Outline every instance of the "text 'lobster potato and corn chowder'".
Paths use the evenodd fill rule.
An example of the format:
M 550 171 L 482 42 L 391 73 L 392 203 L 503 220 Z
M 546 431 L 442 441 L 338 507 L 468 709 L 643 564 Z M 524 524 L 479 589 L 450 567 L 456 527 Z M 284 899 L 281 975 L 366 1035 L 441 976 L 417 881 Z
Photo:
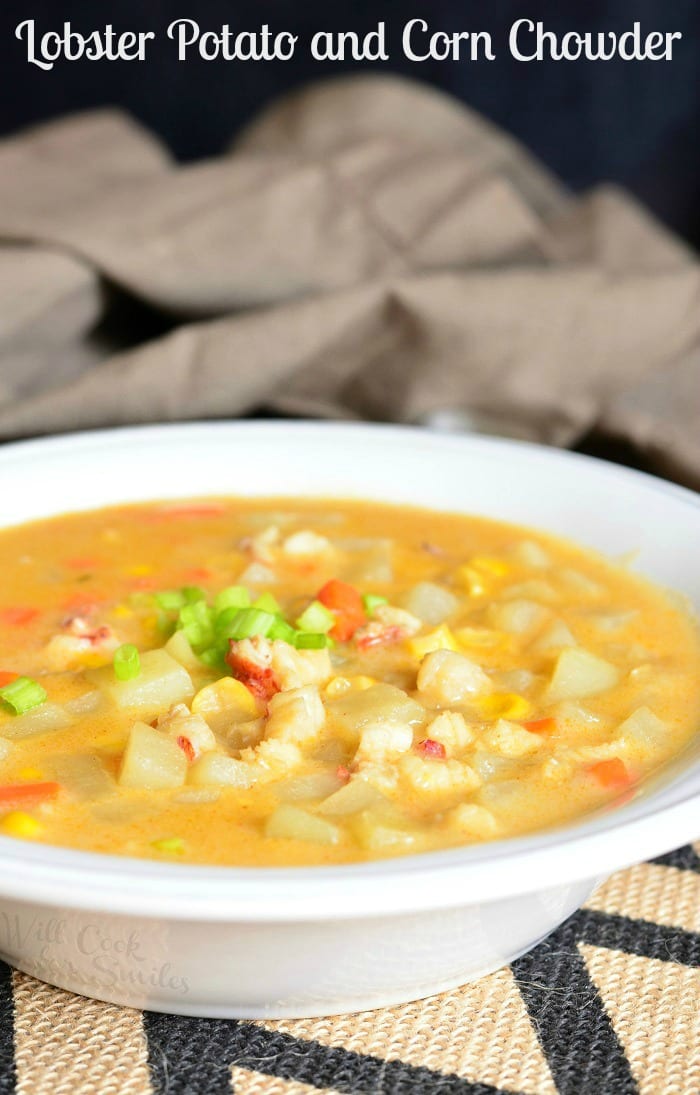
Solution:
M 205 864 L 242 865 L 328 864 L 422 851 L 513 836 L 628 800 L 641 780 L 684 747 L 700 724 L 700 642 L 696 626 L 683 608 L 623 567 L 560 540 L 489 520 L 372 503 L 219 499 L 116 507 L 32 523 L 0 532 L 0 830 L 3 834 L 86 850 Z

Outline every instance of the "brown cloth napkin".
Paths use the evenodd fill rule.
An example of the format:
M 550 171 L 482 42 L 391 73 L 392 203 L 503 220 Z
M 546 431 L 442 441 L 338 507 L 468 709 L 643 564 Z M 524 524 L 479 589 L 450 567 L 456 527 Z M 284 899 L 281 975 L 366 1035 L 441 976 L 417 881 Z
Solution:
M 219 159 L 177 166 L 154 138 L 121 113 L 102 111 L 67 118 L 0 142 L 0 438 L 157 420 L 234 416 L 258 411 L 415 422 L 443 422 L 569 446 L 591 432 L 635 446 L 656 469 L 700 487 L 700 275 L 696 258 L 627 196 L 606 185 L 575 199 L 516 143 L 460 104 L 428 88 L 391 77 L 364 76 L 316 84 L 273 105 Z

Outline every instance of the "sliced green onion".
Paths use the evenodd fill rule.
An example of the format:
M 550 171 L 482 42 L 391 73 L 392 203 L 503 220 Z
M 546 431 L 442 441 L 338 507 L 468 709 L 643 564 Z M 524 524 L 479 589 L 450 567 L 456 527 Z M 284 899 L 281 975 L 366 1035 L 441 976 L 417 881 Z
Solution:
M 214 639 L 214 612 L 202 599 L 193 603 L 187 604 L 179 611 L 178 625 L 184 632 L 193 649 L 210 646 Z
M 181 591 L 185 604 L 193 604 L 202 601 L 206 601 L 206 593 L 201 587 L 193 586 L 184 586 Z
M 136 678 L 139 674 L 141 670 L 140 656 L 137 647 L 132 644 L 121 644 L 114 653 L 113 660 L 113 666 L 115 675 L 118 680 L 127 681 Z
M 214 646 L 201 651 L 197 656 L 200 661 L 209 668 L 218 669 L 222 670 L 226 668 L 226 663 L 225 658 L 226 650 L 228 643 L 224 646 Z
M 218 614 L 226 609 L 231 608 L 242 609 L 250 606 L 250 595 L 248 590 L 244 587 L 239 585 L 225 588 L 218 593 L 215 599 L 214 606 Z
M 158 606 L 165 611 L 179 611 L 186 603 L 184 592 L 180 590 L 168 590 L 155 593 L 154 597 Z
M 43 687 L 36 681 L 29 677 L 21 676 L 0 689 L 0 698 L 12 711 L 16 715 L 20 715 L 44 703 L 47 698 L 47 694 Z
M 235 607 L 229 607 L 218 613 L 215 618 L 214 623 L 214 629 L 217 639 L 224 639 L 232 637 L 232 628 L 235 632 L 236 623 L 240 614 L 242 609 Z
M 273 626 L 268 633 L 268 637 L 273 640 L 280 640 L 286 642 L 291 645 L 295 645 L 296 631 L 291 625 L 281 618 L 277 618 Z
M 240 611 L 229 630 L 229 637 L 235 641 L 256 636 L 267 636 L 277 620 L 276 616 L 271 613 L 251 607 Z
M 332 645 L 332 640 L 325 634 L 314 632 L 296 632 L 294 644 L 297 649 L 323 649 Z
M 253 608 L 269 612 L 275 615 L 282 615 L 282 609 L 274 595 L 269 592 L 265 592 L 253 602 Z
M 302 632 L 312 632 L 325 634 L 333 628 L 337 622 L 335 614 L 319 601 L 315 600 L 310 604 L 296 621 L 297 628 Z
M 362 599 L 364 608 L 367 616 L 371 618 L 374 614 L 377 607 L 388 604 L 388 599 L 382 596 L 373 594 L 365 594 Z

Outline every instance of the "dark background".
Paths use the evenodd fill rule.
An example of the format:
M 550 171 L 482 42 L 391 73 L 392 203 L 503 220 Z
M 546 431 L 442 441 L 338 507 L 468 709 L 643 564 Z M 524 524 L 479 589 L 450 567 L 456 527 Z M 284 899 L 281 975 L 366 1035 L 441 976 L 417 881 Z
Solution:
M 321 76 L 350 71 L 353 63 L 315 63 L 304 46 L 317 29 L 371 31 L 381 18 L 387 21 L 391 60 L 371 66 L 377 71 L 397 71 L 446 89 L 518 137 L 571 186 L 580 190 L 599 180 L 613 180 L 625 186 L 694 244 L 700 244 L 700 139 L 700 0 L 563 0 L 524 4 L 510 0 L 433 0 L 419 4 L 397 0 L 376 3 L 371 0 L 266 0 L 65 0 L 26 2 L 0 0 L 0 134 L 67 112 L 107 104 L 119 104 L 161 134 L 178 157 L 188 159 L 215 154 L 260 107 L 285 90 Z M 673 62 L 565 62 L 519 63 L 510 58 L 506 39 L 513 20 L 523 17 L 544 21 L 549 30 L 624 31 L 640 20 L 643 31 L 682 31 L 683 39 L 675 44 Z M 46 73 L 25 61 L 25 45 L 14 38 L 15 25 L 25 18 L 36 18 L 38 31 L 60 30 L 65 19 L 85 34 L 112 22 L 116 30 L 156 30 L 146 62 L 60 62 Z M 267 21 L 272 31 L 287 30 L 300 35 L 295 58 L 288 62 L 177 61 L 175 44 L 164 36 L 168 23 L 177 18 L 195 18 L 202 28 L 217 30 L 227 21 L 234 30 L 254 30 Z M 432 29 L 490 31 L 498 57 L 494 62 L 408 62 L 401 53 L 400 34 L 407 19 L 425 17 Z

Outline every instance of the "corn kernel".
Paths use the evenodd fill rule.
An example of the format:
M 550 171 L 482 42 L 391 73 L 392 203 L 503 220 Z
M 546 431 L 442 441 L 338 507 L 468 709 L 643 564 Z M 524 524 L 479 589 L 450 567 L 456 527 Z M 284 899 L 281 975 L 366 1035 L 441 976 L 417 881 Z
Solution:
M 125 572 L 126 576 L 141 577 L 147 576 L 153 573 L 153 566 L 146 564 L 136 564 L 126 569 Z
M 406 647 L 415 658 L 421 659 L 430 653 L 440 650 L 447 650 L 458 651 L 459 647 L 454 635 L 448 626 L 443 624 L 427 634 L 407 640 Z
M 484 571 L 497 577 L 502 577 L 506 575 L 510 572 L 511 568 L 506 562 L 495 557 L 485 556 L 479 556 L 471 559 L 470 564 L 478 570 Z
M 455 577 L 459 584 L 467 590 L 471 596 L 479 596 L 484 595 L 487 591 L 487 584 L 483 574 L 481 574 L 475 567 L 465 564 L 455 570 Z
M 25 767 L 19 771 L 18 775 L 21 780 L 28 781 L 41 781 L 44 777 L 44 773 L 39 769 L 35 767 Z
M 377 683 L 376 679 L 365 675 L 357 675 L 350 678 L 340 676 L 332 678 L 328 683 L 325 689 L 325 695 L 332 697 L 340 695 L 350 691 L 359 691 L 368 689 Z
M 512 648 L 512 637 L 503 632 L 491 629 L 474 627 L 462 627 L 455 631 L 455 637 L 461 645 L 470 648 L 495 649 L 495 648 L 508 649 Z
M 3 833 L 10 836 L 28 839 L 34 838 L 43 832 L 43 826 L 31 815 L 23 811 L 11 811 L 2 819 L 1 826 Z
M 512 693 L 496 693 L 472 700 L 473 705 L 477 707 L 481 714 L 488 718 L 520 719 L 528 715 L 532 709 L 532 705 L 525 697 Z
M 124 604 L 118 604 L 113 611 L 113 615 L 118 618 L 129 618 L 134 616 L 134 611 L 128 606 Z
M 85 653 L 78 659 L 82 667 L 87 668 L 101 668 L 110 664 L 112 659 L 100 653 Z

